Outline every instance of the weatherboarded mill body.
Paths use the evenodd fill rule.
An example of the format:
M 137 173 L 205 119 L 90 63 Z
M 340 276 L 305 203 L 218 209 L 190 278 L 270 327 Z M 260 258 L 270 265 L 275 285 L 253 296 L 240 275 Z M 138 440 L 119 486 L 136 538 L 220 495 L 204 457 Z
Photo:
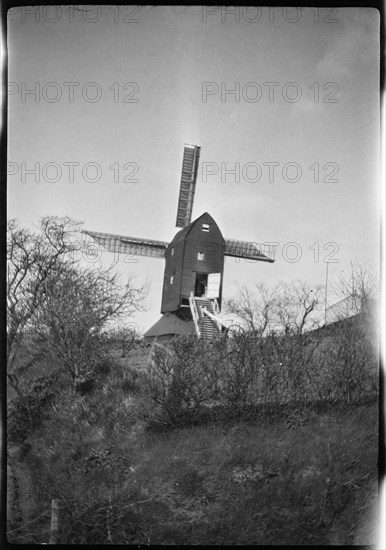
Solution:
M 146 339 L 168 339 L 172 336 L 186 334 L 195 334 L 200 337 L 210 339 L 217 337 L 227 328 L 227 323 L 221 313 L 222 292 L 225 255 L 257 261 L 274 262 L 274 247 L 255 243 L 224 238 L 217 224 L 211 215 L 206 212 L 191 223 L 191 219 L 200 153 L 200 147 L 196 146 L 186 145 L 184 149 L 182 172 L 176 222 L 176 226 L 182 228 L 170 243 L 87 231 L 83 232 L 107 250 L 116 254 L 135 254 L 165 259 L 165 267 L 161 308 L 162 317 L 145 334 Z
M 221 297 L 224 262 L 225 241 L 215 221 L 208 213 L 204 214 L 177 233 L 173 240 L 165 251 L 165 270 L 161 313 L 172 312 L 177 312 L 182 308 L 181 314 L 184 318 L 184 308 L 189 306 L 189 299 L 192 293 L 196 297 L 206 297 L 217 300 L 221 306 Z

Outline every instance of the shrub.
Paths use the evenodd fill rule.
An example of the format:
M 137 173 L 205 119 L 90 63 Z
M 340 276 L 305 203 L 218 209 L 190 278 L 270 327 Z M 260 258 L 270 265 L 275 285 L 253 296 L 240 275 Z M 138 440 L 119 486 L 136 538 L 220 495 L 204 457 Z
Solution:
M 244 407 L 253 401 L 253 392 L 256 383 L 259 365 L 258 351 L 254 335 L 246 333 L 235 334 L 233 339 L 229 342 L 226 351 L 226 359 L 221 378 L 220 389 L 220 400 L 225 410 L 229 413 L 238 415 Z
M 220 396 L 220 381 L 223 355 L 221 345 L 216 343 L 201 341 L 194 337 L 183 337 L 174 339 L 169 346 L 156 345 L 153 352 L 151 364 L 147 380 L 147 390 L 152 399 L 158 404 L 167 415 L 171 424 L 177 425 L 194 419 L 204 406 L 210 405 Z
M 40 376 L 31 382 L 27 388 L 23 388 L 23 398 L 18 396 L 8 402 L 7 419 L 7 428 L 8 436 L 11 440 L 18 441 L 24 441 L 41 423 L 44 417 L 47 413 L 56 396 L 55 379 L 51 376 Z

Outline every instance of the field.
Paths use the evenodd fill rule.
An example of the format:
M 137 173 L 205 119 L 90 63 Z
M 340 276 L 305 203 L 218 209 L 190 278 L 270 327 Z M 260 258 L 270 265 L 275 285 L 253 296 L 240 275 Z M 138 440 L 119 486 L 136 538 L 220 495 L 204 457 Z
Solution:
M 53 498 L 59 501 L 58 531 L 56 541 L 62 543 L 267 545 L 370 544 L 377 542 L 377 518 L 378 405 L 376 400 L 365 404 L 331 404 L 320 410 L 309 406 L 273 415 L 273 409 L 254 415 L 213 419 L 180 427 L 154 422 L 151 405 L 141 390 L 141 375 L 148 350 L 135 349 L 128 360 L 108 373 L 99 385 L 82 393 L 69 391 L 65 378 L 54 372 L 55 396 L 50 400 L 46 389 L 45 413 L 28 436 L 9 441 L 8 482 L 8 539 L 12 542 L 48 542 L 50 537 L 50 507 Z M 131 379 L 127 374 L 130 363 Z

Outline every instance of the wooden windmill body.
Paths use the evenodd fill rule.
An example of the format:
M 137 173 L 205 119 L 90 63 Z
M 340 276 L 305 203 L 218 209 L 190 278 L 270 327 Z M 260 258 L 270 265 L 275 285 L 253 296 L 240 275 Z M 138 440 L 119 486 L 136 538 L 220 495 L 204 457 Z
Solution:
M 107 250 L 116 254 L 129 254 L 165 258 L 165 267 L 161 308 L 162 318 L 145 333 L 144 337 L 161 339 L 183 334 L 196 334 L 200 337 L 208 339 L 217 337 L 228 326 L 221 312 L 222 290 L 225 255 L 257 261 L 274 262 L 274 247 L 250 242 L 224 238 L 218 226 L 212 216 L 206 212 L 192 222 L 191 220 L 200 153 L 200 146 L 185 145 L 177 213 L 176 227 L 182 228 L 170 243 L 88 231 L 82 231 Z

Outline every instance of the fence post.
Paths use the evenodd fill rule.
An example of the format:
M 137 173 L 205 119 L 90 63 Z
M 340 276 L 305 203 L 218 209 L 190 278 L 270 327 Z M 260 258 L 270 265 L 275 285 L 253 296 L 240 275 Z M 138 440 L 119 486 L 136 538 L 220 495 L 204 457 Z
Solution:
M 58 500 L 54 498 L 51 502 L 51 518 L 50 535 L 50 539 L 49 544 L 57 544 L 58 526 Z

